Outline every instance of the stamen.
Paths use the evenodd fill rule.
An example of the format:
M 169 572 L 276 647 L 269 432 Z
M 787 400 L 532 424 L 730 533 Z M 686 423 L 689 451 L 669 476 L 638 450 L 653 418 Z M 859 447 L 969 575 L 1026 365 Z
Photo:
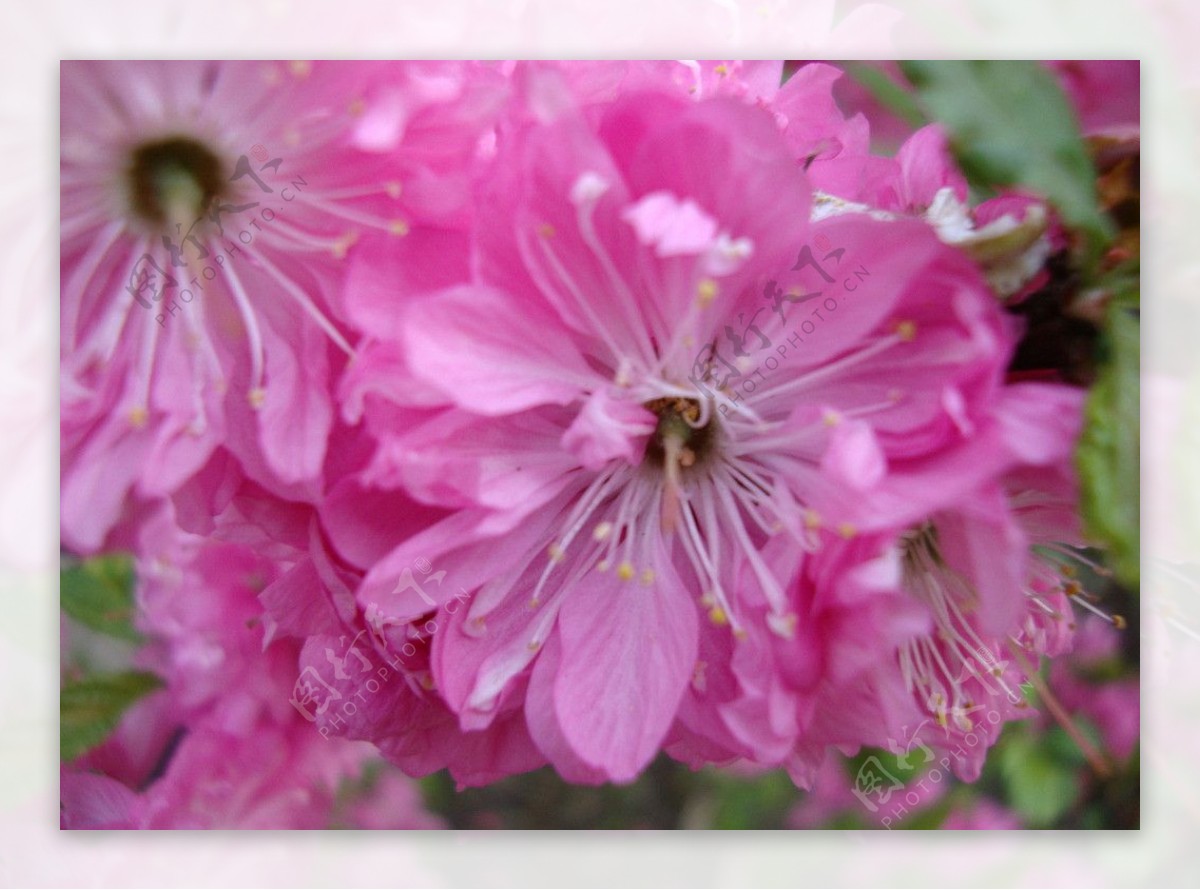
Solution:
M 85 356 L 106 364 L 111 361 L 121 341 L 121 335 L 132 317 L 136 301 L 130 297 L 119 311 L 101 314 L 100 321 L 102 326 L 85 344 Z M 140 254 L 129 258 L 120 280 L 127 281 L 140 259 Z M 138 306 L 138 311 L 143 311 L 143 307 Z M 148 245 L 152 251 L 154 245 Z
M 728 520 L 725 524 L 726 529 L 732 531 L 742 550 L 742 555 L 746 558 L 759 581 L 764 596 L 773 611 L 782 614 L 787 608 L 786 598 L 776 579 L 766 566 L 747 534 L 729 490 L 719 486 L 716 490 L 727 511 Z
M 142 340 L 137 371 L 137 379 L 135 387 L 135 401 L 129 412 L 130 423 L 135 427 L 140 427 L 147 421 L 150 396 L 150 385 L 153 378 L 153 372 L 160 325 L 153 323 L 141 326 Z
M 581 530 L 588 522 L 594 511 L 623 480 L 628 473 L 611 469 L 593 480 L 581 495 L 567 520 L 568 530 L 559 541 L 550 545 L 550 558 L 535 587 L 532 599 L 534 603 L 540 602 L 542 592 L 555 566 L 562 562 L 567 549 Z M 611 531 L 611 523 L 603 523 L 608 525 Z
M 546 239 L 540 237 L 533 245 L 525 241 L 522 245 L 523 251 L 529 255 L 528 270 L 535 283 L 552 302 L 567 303 L 567 309 L 580 312 L 609 349 L 613 359 L 626 355 L 620 341 L 597 316 L 592 301 L 586 297 L 565 266 L 561 263 Z M 562 283 L 571 299 L 562 301 L 561 294 L 544 275 L 534 260 L 537 254 L 541 255 L 552 271 Z M 560 295 L 556 301 L 555 294 Z
M 841 373 L 847 369 L 873 358 L 902 342 L 903 338 L 898 334 L 888 334 L 877 339 L 858 350 L 851 352 L 837 360 L 823 364 L 818 368 L 773 387 L 769 385 L 764 389 L 755 393 L 754 397 L 760 403 L 809 388 Z
M 1101 609 L 1091 604 L 1086 598 L 1082 591 L 1076 592 L 1072 592 L 1068 591 L 1068 595 L 1073 603 L 1082 607 L 1089 612 L 1105 621 L 1118 630 L 1125 630 L 1127 623 L 1123 616 L 1115 614 L 1110 615 Z
M 317 324 L 333 342 L 349 356 L 354 356 L 354 350 L 332 323 L 300 287 L 284 274 L 259 251 L 255 253 L 255 257 L 267 271 Z M 228 267 L 233 278 L 232 267 Z
M 252 407 L 260 407 L 263 397 L 264 347 L 256 316 L 233 265 L 227 263 L 226 270 L 233 298 L 245 327 L 251 362 L 250 384 L 248 396 Z
M 633 334 L 640 357 L 648 364 L 654 353 L 645 317 L 639 309 L 639 304 L 616 264 L 612 260 L 596 232 L 592 216 L 595 202 L 587 201 L 577 205 L 576 215 L 580 233 L 586 245 L 599 262 L 618 299 L 626 325 L 625 335 Z
M 667 435 L 662 443 L 666 453 L 664 461 L 666 477 L 664 487 L 660 524 L 663 532 L 668 535 L 673 534 L 678 523 L 681 497 L 680 474 L 680 455 L 683 444 L 677 435 Z
M 701 599 L 701 604 L 712 604 L 709 613 L 710 620 L 719 625 L 731 623 L 735 633 L 740 629 L 740 625 L 724 592 L 714 563 L 719 560 L 719 553 L 714 553 L 714 558 L 710 558 L 690 506 L 685 506 L 682 512 L 684 523 L 684 531 L 679 538 L 682 542 L 692 564 L 693 569 L 702 582 L 707 582 L 708 591 Z M 707 493 L 707 489 L 701 489 L 702 501 Z
M 96 271 L 107 257 L 111 249 L 124 232 L 121 222 L 113 222 L 97 233 L 88 250 L 63 287 L 61 304 L 64 311 L 69 313 L 66 320 L 67 344 L 78 345 L 77 331 L 78 317 L 77 312 L 82 312 L 84 297 L 93 290 L 89 286 Z M 130 302 L 135 302 L 131 296 L 122 291 L 122 296 Z M 129 280 L 127 275 L 123 280 Z

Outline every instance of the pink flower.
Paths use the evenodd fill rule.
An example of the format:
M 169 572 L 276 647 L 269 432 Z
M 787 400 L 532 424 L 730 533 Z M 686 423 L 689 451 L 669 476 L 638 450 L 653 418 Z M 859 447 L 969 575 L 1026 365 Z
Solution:
M 1041 204 L 1012 194 L 973 209 L 940 127 L 918 129 L 892 158 L 871 155 L 866 119 L 838 109 L 835 67 L 804 64 L 781 87 L 779 63 L 501 63 L 491 64 L 66 63 L 63 74 L 63 540 L 73 550 L 125 547 L 138 553 L 139 663 L 167 685 L 132 708 L 113 737 L 64 772 L 64 825 L 174 827 L 428 824 L 411 785 L 387 772 L 375 786 L 366 742 L 408 776 L 445 769 L 464 787 L 549 765 L 572 783 L 631 782 L 660 751 L 692 766 L 784 767 L 800 786 L 829 781 L 830 749 L 924 753 L 972 779 L 1005 722 L 1028 713 L 1019 687 L 1040 660 L 1070 648 L 1078 586 L 1064 569 L 1081 544 L 1070 458 L 1079 427 L 1081 393 L 1062 387 L 1005 383 L 1020 330 L 993 294 L 1027 291 L 1053 241 Z M 1137 732 L 1096 706 L 1122 751 Z
M 1110 135 L 1120 137 L 1138 133 L 1140 125 L 1140 62 L 1136 60 L 1064 60 L 1047 63 L 1057 76 L 1063 88 L 1074 105 L 1083 131 L 1088 135 Z
M 1068 465 L 1081 422 L 1082 394 L 1066 387 L 1025 384 L 1009 388 L 997 411 L 1001 448 L 993 455 L 999 467 L 1008 467 L 1004 477 L 967 494 L 958 504 L 936 511 L 901 537 L 901 587 L 929 613 L 933 629 L 899 646 L 899 672 L 877 676 L 871 685 L 894 707 L 908 696 L 918 713 L 906 717 L 896 736 L 931 746 L 950 755 L 950 766 L 969 782 L 977 778 L 987 751 L 1008 719 L 1030 715 L 1022 689 L 1029 669 L 1036 668 L 1040 655 L 1056 656 L 1069 647 L 1074 624 L 1070 601 L 1075 587 L 1059 568 L 1083 542 L 1077 528 L 1074 481 Z
M 419 786 L 393 767 L 380 763 L 376 769 L 368 768 L 358 786 L 353 788 L 348 801 L 339 809 L 339 826 L 362 830 L 419 830 L 440 829 L 446 827 L 441 820 L 424 809 Z
M 60 828 L 106 830 L 135 828 L 142 822 L 141 802 L 136 792 L 118 780 L 97 773 L 75 772 L 65 767 L 60 770 Z
M 940 827 L 947 830 L 1009 830 L 1020 829 L 1024 827 L 1018 814 L 987 798 L 980 798 L 968 807 L 953 810 Z
M 979 264 L 997 295 L 1016 301 L 1033 292 L 1049 278 L 1043 269 L 1050 254 L 1065 247 L 1065 237 L 1042 200 L 1010 191 L 973 207 L 969 206 L 967 181 L 953 160 L 942 126 L 932 123 L 914 132 L 900 147 L 893 159 L 855 154 L 839 159 L 825 189 L 815 195 L 817 218 L 847 213 L 867 213 L 881 219 L 898 215 L 919 217 L 932 226 L 940 240 L 963 251 Z
M 269 649 L 288 653 L 274 677 L 268 703 L 300 723 L 296 732 L 325 741 L 333 752 L 348 739 L 375 740 L 384 754 L 410 775 L 423 775 L 445 768 L 462 784 L 483 784 L 509 774 L 530 770 L 545 763 L 519 720 L 499 721 L 488 730 L 463 739 L 453 715 L 433 690 L 429 670 L 430 637 L 439 627 L 426 621 L 402 634 L 389 634 L 374 611 L 357 609 L 353 593 L 364 570 L 405 539 L 447 515 L 448 511 L 421 506 L 401 491 L 365 488 L 360 482 L 368 456 L 362 429 L 338 426 L 334 429 L 324 470 L 329 489 L 319 508 L 306 504 L 285 502 L 248 479 L 232 459 L 215 459 L 175 496 L 189 521 L 232 566 L 238 564 L 229 555 L 264 557 L 274 569 L 259 575 L 262 632 Z M 432 568 L 419 559 L 408 576 L 423 581 Z M 252 689 L 261 682 L 250 678 L 240 684 Z M 237 700 L 239 691 L 225 692 L 225 698 Z M 185 638 L 204 637 L 192 630 Z
M 730 659 L 767 664 L 759 653 L 776 644 L 792 659 L 812 659 L 808 610 L 829 611 L 797 577 L 799 559 L 822 544 L 915 521 L 994 474 L 985 462 L 963 458 L 938 474 L 935 459 L 973 440 L 997 394 L 1012 335 L 970 265 L 918 223 L 839 217 L 808 227 L 809 187 L 775 118 L 739 99 L 684 100 L 657 91 L 627 95 L 584 116 L 561 103 L 506 128 L 479 204 L 472 281 L 405 302 L 392 344 L 382 337 L 364 355 L 386 378 L 356 373 L 346 397 L 380 441 L 369 477 L 456 513 L 401 544 L 370 568 L 356 596 L 396 645 L 410 628 L 433 620 L 429 683 L 457 716 L 465 737 L 521 717 L 538 748 L 564 776 L 575 781 L 630 780 L 664 744 L 713 753 L 767 755 L 732 737 L 714 703 L 729 698 L 728 709 L 770 676 L 729 682 Z M 857 617 L 849 600 L 824 647 L 861 651 L 814 662 L 815 678 L 829 672 L 848 684 L 892 650 L 853 642 L 857 635 L 889 643 L 916 632 L 904 612 Z M 774 757 L 785 757 L 812 721 L 813 698 L 782 732 Z M 420 558 L 446 573 L 439 586 L 413 589 L 411 567 Z M 392 297 L 383 289 L 349 294 L 360 306 Z M 836 113 L 827 130 L 840 134 L 846 122 Z M 818 143 L 818 121 L 803 123 Z
M 168 514 L 162 512 L 142 527 L 138 624 L 147 641 L 135 656 L 139 666 L 163 678 L 165 687 L 133 705 L 111 737 L 63 771 L 63 828 L 325 828 L 332 822 L 339 785 L 360 773 L 373 754 L 371 747 L 323 737 L 292 705 L 298 667 L 299 643 L 274 635 L 259 599 L 278 587 L 287 562 L 247 547 L 205 540 L 176 531 Z M 390 790 L 386 796 L 397 807 L 390 817 L 397 826 L 431 827 L 413 791 Z
M 468 171 L 502 85 L 496 76 L 464 64 L 406 66 L 340 63 L 68 62 L 62 66 L 62 529 L 68 548 L 94 552 L 132 504 L 170 495 L 222 445 L 232 450 L 262 484 L 293 494 L 312 491 L 318 481 L 333 413 L 329 379 L 353 351 L 335 295 L 344 257 L 356 240 L 374 233 L 401 237 L 420 221 L 459 221 Z

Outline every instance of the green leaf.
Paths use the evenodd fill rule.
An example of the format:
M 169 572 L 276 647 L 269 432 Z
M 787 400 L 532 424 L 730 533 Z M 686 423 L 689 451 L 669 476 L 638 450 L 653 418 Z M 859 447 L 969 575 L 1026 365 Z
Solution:
M 1077 771 L 1087 768 L 1087 760 L 1075 739 L 1060 726 L 1050 727 L 1042 733 L 1042 747 L 1048 756 L 1064 767 Z M 1076 715 L 1072 721 L 1076 730 L 1082 734 L 1098 749 L 1104 749 L 1103 741 L 1094 726 L 1086 719 Z
M 1096 174 L 1081 135 L 1074 110 L 1051 73 L 1037 63 L 1022 61 L 916 61 L 900 63 L 903 71 L 916 88 L 919 100 L 932 118 L 946 125 L 951 145 L 966 176 L 978 187 L 1025 185 L 1042 194 L 1055 205 L 1066 224 L 1085 236 L 1084 266 L 1091 267 L 1114 234 L 1113 222 L 1099 208 L 1095 182 Z
M 716 783 L 717 806 L 712 825 L 713 829 L 730 830 L 758 829 L 778 826 L 784 819 L 788 810 L 796 804 L 799 794 L 795 785 L 785 773 L 780 771 L 753 778 L 732 777 L 720 776 Z
M 1069 809 L 1078 797 L 1080 789 L 1077 773 L 1072 766 L 1060 762 L 1031 734 L 1021 734 L 1008 737 L 997 753 L 1010 804 L 1022 816 L 1029 828 L 1049 827 Z
M 101 742 L 115 729 L 125 711 L 140 698 L 163 685 L 157 676 L 146 672 L 129 671 L 113 674 L 99 674 L 68 683 L 60 690 L 60 758 L 64 761 L 73 760 Z
M 1139 432 L 1139 321 L 1129 312 L 1115 306 L 1109 310 L 1104 343 L 1108 357 L 1089 396 L 1085 410 L 1085 428 L 1076 452 L 1076 465 L 1081 483 L 1081 508 L 1088 535 L 1107 548 L 1110 562 L 1118 580 L 1135 590 L 1139 582 L 1140 531 Z
M 61 608 L 73 619 L 92 629 L 110 636 L 134 642 L 140 641 L 140 636 L 131 624 L 134 612 L 133 593 L 133 569 L 131 560 L 127 555 L 117 554 L 94 558 L 81 563 L 73 561 L 64 565 L 60 575 Z

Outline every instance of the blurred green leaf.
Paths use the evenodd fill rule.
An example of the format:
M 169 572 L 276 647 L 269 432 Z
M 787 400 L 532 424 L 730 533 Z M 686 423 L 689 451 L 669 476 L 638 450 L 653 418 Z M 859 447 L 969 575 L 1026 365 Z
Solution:
M 102 742 L 117 725 L 123 714 L 135 701 L 163 685 L 157 676 L 145 672 L 129 671 L 115 674 L 99 674 L 65 684 L 60 691 L 60 759 L 69 762 Z
M 1104 342 L 1107 360 L 1088 398 L 1085 411 L 1085 428 L 1076 453 L 1076 465 L 1080 476 L 1082 513 L 1089 536 L 1106 546 L 1111 564 L 1118 579 L 1135 590 L 1139 581 L 1140 532 L 1139 415 L 1139 321 L 1131 313 L 1115 306 L 1110 308 Z
M 1001 773 L 1004 778 L 1010 803 L 1031 828 L 1048 827 L 1066 812 L 1078 798 L 1080 789 L 1077 769 L 1060 761 L 1036 736 L 1028 734 L 1013 734 L 997 752 Z
M 1048 197 L 1068 226 L 1083 234 L 1086 244 L 1085 266 L 1091 266 L 1114 234 L 1113 222 L 1100 210 L 1095 183 L 1096 172 L 1086 150 L 1073 109 L 1052 74 L 1037 63 L 1022 61 L 913 61 L 900 63 L 903 71 L 916 88 L 919 100 L 932 118 L 942 123 L 947 129 L 957 159 L 973 185 L 983 187 L 1025 185 Z
M 744 778 L 713 773 L 717 789 L 717 804 L 712 826 L 716 829 L 741 830 L 775 827 L 781 823 L 789 810 L 799 799 L 797 788 L 785 772 L 779 771 L 755 778 Z
M 972 797 L 967 795 L 945 797 L 930 804 L 923 809 L 917 810 L 894 827 L 901 830 L 922 831 L 938 829 L 951 813 L 956 806 L 965 806 Z
M 1076 770 L 1081 770 L 1087 767 L 1087 760 L 1076 741 L 1061 726 L 1055 725 L 1045 730 L 1042 736 L 1042 745 L 1047 755 L 1060 764 Z M 1103 749 L 1103 742 L 1095 728 L 1084 718 L 1076 716 L 1073 720 L 1076 730 L 1083 734 L 1099 749 Z
M 104 634 L 133 642 L 140 641 L 140 636 L 132 624 L 134 611 L 133 594 L 134 573 L 131 559 L 127 555 L 117 554 L 93 558 L 83 562 L 72 561 L 66 564 L 60 573 L 60 600 L 62 610 L 73 619 L 90 628 Z

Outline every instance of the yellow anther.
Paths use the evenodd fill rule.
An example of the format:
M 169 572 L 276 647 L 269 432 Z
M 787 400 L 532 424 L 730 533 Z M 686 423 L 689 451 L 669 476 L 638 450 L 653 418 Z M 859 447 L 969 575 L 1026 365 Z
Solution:
M 1120 615 L 1113 615 L 1112 618 L 1114 628 L 1118 630 L 1125 630 L 1128 626 L 1125 618 Z
M 768 625 L 775 634 L 786 639 L 790 639 L 794 638 L 796 625 L 798 620 L 794 613 L 790 613 L 782 616 L 772 614 L 767 616 Z
M 408 234 L 410 230 L 408 223 L 400 219 L 395 219 L 390 222 L 388 226 L 388 230 L 391 235 L 402 237 Z
M 718 291 L 717 283 L 713 279 L 705 278 L 698 283 L 697 290 L 697 297 L 700 307 L 708 307 L 716 298 Z
M 593 531 L 593 539 L 599 542 L 608 538 L 612 531 L 613 527 L 613 523 L 605 521 L 597 524 Z
M 349 249 L 355 244 L 358 239 L 358 232 L 350 231 L 344 234 L 333 242 L 331 246 L 331 252 L 335 259 L 339 260 L 344 259 Z
M 398 181 L 390 181 L 385 184 L 385 192 L 390 198 L 397 199 L 401 196 L 402 190 L 402 184 Z
M 728 624 L 728 617 L 725 611 L 719 606 L 715 606 L 708 612 L 708 616 L 713 625 L 722 626 Z
M 250 406 L 254 409 L 259 409 L 263 406 L 265 399 L 265 389 L 257 387 L 250 390 L 247 395 Z
M 729 73 L 728 67 L 724 63 L 715 66 L 714 71 L 717 75 L 724 77 Z
M 917 329 L 916 323 L 910 320 L 899 322 L 896 326 L 896 334 L 903 342 L 910 342 L 915 338 Z
M 295 77 L 301 79 L 305 78 L 311 73 L 312 67 L 311 61 L 303 60 L 294 60 L 289 62 L 288 67 L 290 73 Z
M 617 569 L 617 576 L 623 581 L 629 581 L 635 576 L 635 568 L 627 561 L 621 563 Z
M 548 239 L 554 237 L 556 233 L 554 226 L 548 223 L 542 223 L 538 229 L 538 234 L 542 237 Z
M 531 651 L 536 652 L 541 648 L 541 642 L 537 640 L 532 640 L 527 644 L 527 648 Z
M 838 412 L 831 410 L 826 410 L 823 415 L 822 420 L 825 425 L 831 427 L 838 425 L 841 421 L 842 417 Z
M 804 518 L 805 527 L 813 530 L 818 529 L 822 526 L 822 520 L 819 514 L 814 510 L 810 508 L 805 511 Z
M 852 523 L 846 522 L 840 524 L 838 527 L 838 533 L 844 538 L 849 539 L 854 537 L 858 533 L 856 528 Z
M 148 412 L 146 408 L 141 406 L 136 406 L 129 411 L 128 418 L 131 425 L 136 428 L 140 428 L 144 426 L 148 419 Z
M 548 548 L 548 553 L 549 557 L 552 562 L 559 563 L 563 561 L 565 554 L 565 552 L 561 545 L 557 543 L 552 543 Z

